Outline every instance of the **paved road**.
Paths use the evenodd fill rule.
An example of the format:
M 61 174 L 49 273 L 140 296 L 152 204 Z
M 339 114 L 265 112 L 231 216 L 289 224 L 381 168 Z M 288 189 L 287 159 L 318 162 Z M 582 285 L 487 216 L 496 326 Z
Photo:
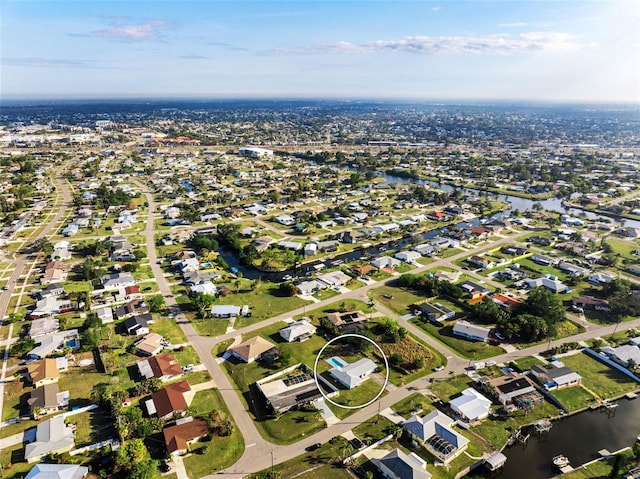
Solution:
M 57 170 L 54 178 L 56 185 L 57 198 L 56 205 L 60 201 L 59 209 L 52 220 L 46 219 L 46 224 L 39 234 L 26 239 L 23 243 L 32 242 L 36 240 L 47 236 L 66 212 L 71 203 L 71 197 L 67 182 L 62 177 L 61 173 L 64 169 L 64 165 Z M 27 264 L 34 265 L 37 259 L 36 255 L 16 253 L 15 268 L 7 284 L 7 290 L 0 293 L 0 322 L 5 318 L 11 297 L 16 287 L 17 280 L 21 277 Z M 3 345 L 6 347 L 4 356 L 2 360 L 2 367 L 0 375 L 0 413 L 3 409 L 4 389 L 4 384 L 6 376 L 8 359 L 9 348 L 11 344 L 13 331 L 13 326 L 11 324 L 8 335 Z M 0 429 L 3 425 L 0 421 Z M 24 291 L 24 284 L 21 289 Z
M 218 388 L 245 441 L 245 450 L 241 458 L 232 466 L 208 477 L 224 477 L 235 478 L 242 477 L 296 457 L 303 453 L 306 447 L 318 442 L 323 443 L 372 418 L 381 411 L 408 396 L 417 390 L 426 390 L 432 378 L 444 378 L 451 373 L 462 374 L 470 364 L 469 360 L 460 357 L 420 329 L 409 323 L 404 318 L 398 318 L 407 329 L 445 356 L 448 362 L 446 369 L 414 381 L 391 392 L 372 405 L 357 411 L 348 418 L 292 445 L 279 446 L 266 441 L 259 433 L 250 415 L 238 395 L 238 390 L 229 380 L 212 354 L 212 349 L 217 343 L 304 313 L 309 309 L 321 308 L 337 301 L 335 297 L 267 319 L 263 321 L 214 338 L 200 336 L 182 313 L 157 262 L 153 228 L 156 205 L 151 194 L 144 185 L 138 183 L 146 197 L 149 205 L 147 227 L 145 234 L 149 260 L 160 291 L 165 297 L 167 304 L 176 314 L 176 319 Z M 518 350 L 493 358 L 498 362 L 506 362 L 547 350 L 547 343 L 524 350 Z M 343 294 L 341 298 L 368 300 L 367 294 L 369 290 L 391 282 L 396 278 L 392 277 Z M 415 273 L 439 267 L 451 267 L 453 261 L 469 256 L 468 250 L 448 258 L 440 259 L 411 271 Z M 594 325 L 586 332 L 570 339 L 578 341 L 612 333 L 615 326 L 605 327 Z M 501 239 L 490 244 L 494 246 L 510 243 L 529 232 L 525 231 Z M 382 313 L 394 317 L 398 316 L 381 305 L 375 305 Z M 629 323 L 625 323 L 625 327 L 640 326 L 640 319 Z M 559 345 L 568 340 L 551 341 L 551 346 Z

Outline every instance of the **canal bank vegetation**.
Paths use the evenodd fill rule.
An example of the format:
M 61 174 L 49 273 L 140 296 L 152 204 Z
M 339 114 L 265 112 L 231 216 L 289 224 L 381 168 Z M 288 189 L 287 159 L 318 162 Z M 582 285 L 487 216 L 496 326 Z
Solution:
M 639 476 L 633 475 L 632 471 L 639 472 L 640 464 L 640 442 L 636 442 L 632 447 L 625 448 L 610 457 L 598 459 L 590 462 L 569 473 L 562 476 L 565 479 L 585 479 L 600 478 L 625 479 Z

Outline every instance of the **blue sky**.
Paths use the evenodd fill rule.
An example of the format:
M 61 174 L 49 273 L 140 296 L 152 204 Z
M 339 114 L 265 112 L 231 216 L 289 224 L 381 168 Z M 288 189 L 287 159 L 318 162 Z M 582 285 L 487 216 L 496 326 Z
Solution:
M 0 0 L 0 94 L 4 97 L 82 98 L 87 97 L 335 97 L 478 100 L 589 101 L 640 102 L 640 2 L 636 1 L 480 1 L 306 1 L 146 1 L 142 0 L 98 1 Z

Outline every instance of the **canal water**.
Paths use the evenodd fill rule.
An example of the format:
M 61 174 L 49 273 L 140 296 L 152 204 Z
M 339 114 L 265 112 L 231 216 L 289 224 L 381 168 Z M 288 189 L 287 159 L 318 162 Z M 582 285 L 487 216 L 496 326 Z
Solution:
M 609 412 L 604 408 L 586 411 L 554 422 L 550 431 L 539 435 L 533 431 L 525 445 L 518 443 L 502 451 L 508 458 L 503 469 L 484 476 L 493 479 L 545 479 L 560 473 L 552 464 L 552 459 L 558 455 L 566 456 L 574 468 L 599 457 L 598 451 L 604 449 L 613 452 L 632 445 L 640 433 L 640 399 L 621 399 L 617 401 L 618 406 L 614 412 Z

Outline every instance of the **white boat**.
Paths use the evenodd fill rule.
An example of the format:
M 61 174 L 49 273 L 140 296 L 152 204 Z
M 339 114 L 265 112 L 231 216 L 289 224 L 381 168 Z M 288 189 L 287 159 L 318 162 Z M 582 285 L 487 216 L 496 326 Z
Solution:
M 569 465 L 569 460 L 566 456 L 562 455 L 557 455 L 559 456 L 554 457 L 552 461 L 554 465 L 560 468 L 564 467 Z

